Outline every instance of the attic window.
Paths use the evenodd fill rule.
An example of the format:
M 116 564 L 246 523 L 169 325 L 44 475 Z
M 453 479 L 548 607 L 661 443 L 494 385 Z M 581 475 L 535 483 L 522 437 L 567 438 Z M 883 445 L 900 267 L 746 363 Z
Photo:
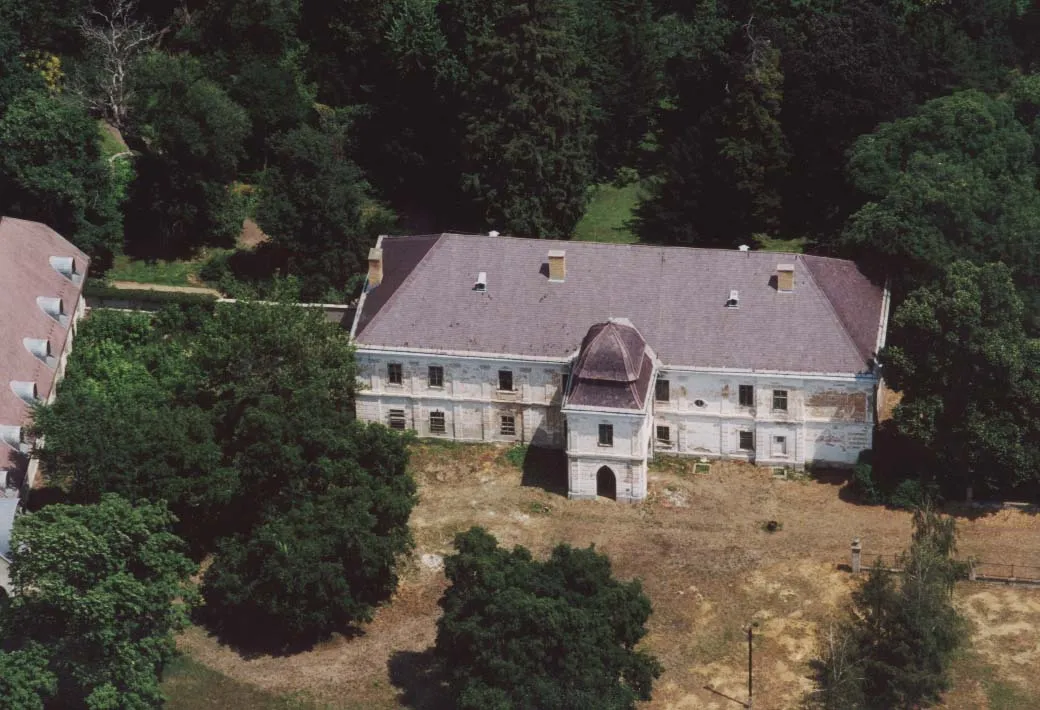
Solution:
M 60 274 L 75 283 L 78 283 L 82 276 L 77 271 L 74 257 L 58 256 L 52 256 L 49 260 L 50 265 Z
M 21 450 L 21 446 L 24 442 L 24 435 L 21 426 L 0 426 L 0 442 L 5 443 L 14 448 Z
M 472 290 L 479 292 L 487 292 L 487 276 L 486 272 L 479 272 L 475 283 Z
M 64 326 L 68 322 L 65 317 L 64 304 L 62 299 L 57 297 L 47 297 L 41 296 L 36 299 L 38 305 L 44 313 Z
M 50 364 L 49 361 L 52 356 L 52 354 L 49 340 L 45 339 L 29 338 L 23 338 L 23 346 L 35 357 L 46 364 Z
M 739 308 L 739 292 L 736 290 L 730 290 L 729 297 L 725 304 L 727 308 Z
M 35 382 L 23 381 L 10 381 L 11 390 L 21 399 L 28 404 L 35 403 L 38 399 L 38 391 Z

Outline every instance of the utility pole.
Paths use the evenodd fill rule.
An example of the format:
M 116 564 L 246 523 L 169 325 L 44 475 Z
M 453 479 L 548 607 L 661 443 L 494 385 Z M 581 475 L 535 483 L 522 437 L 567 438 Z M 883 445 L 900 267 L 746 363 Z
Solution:
M 753 627 L 750 623 L 747 629 L 748 649 L 748 701 L 746 706 L 749 710 L 753 710 L 753 677 L 752 673 L 753 663 Z

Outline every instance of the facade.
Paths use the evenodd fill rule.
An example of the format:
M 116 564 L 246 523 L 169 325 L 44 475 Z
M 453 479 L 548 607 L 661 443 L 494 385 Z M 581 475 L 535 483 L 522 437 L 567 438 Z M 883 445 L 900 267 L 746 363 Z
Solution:
M 53 401 L 57 384 L 63 376 L 78 322 L 85 312 L 82 290 L 89 262 L 85 254 L 44 224 L 3 217 L 0 221 L 0 504 L 0 509 L 8 514 L 0 517 L 0 543 L 9 539 L 9 530 L 18 501 L 31 488 L 36 478 L 38 462 L 32 455 L 33 443 L 27 433 L 34 404 Z M 0 544 L 0 585 L 6 584 L 7 545 Z
M 657 453 L 746 460 L 761 465 L 798 469 L 806 464 L 851 465 L 872 440 L 878 374 L 873 358 L 885 341 L 889 295 L 845 260 L 794 254 L 568 242 L 447 234 L 381 238 L 370 256 L 369 279 L 352 327 L 359 369 L 358 418 L 424 435 L 466 441 L 513 442 L 566 449 L 570 497 L 584 498 L 606 493 L 624 501 L 645 498 L 647 460 Z

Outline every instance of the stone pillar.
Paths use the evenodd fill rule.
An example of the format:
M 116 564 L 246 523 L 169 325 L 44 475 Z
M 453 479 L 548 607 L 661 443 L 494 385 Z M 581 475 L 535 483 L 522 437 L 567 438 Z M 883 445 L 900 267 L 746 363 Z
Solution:
M 854 574 L 858 574 L 861 570 L 861 556 L 862 548 L 860 538 L 854 538 L 851 544 L 851 569 Z

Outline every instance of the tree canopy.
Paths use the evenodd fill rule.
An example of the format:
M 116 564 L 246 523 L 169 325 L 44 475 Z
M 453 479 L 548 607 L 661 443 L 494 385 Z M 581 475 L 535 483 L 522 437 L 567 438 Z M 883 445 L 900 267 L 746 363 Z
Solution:
M 12 581 L 15 592 L 0 622 L 0 668 L 12 668 L 12 675 L 0 674 L 0 687 L 7 683 L 27 704 L 12 707 L 44 707 L 40 700 L 71 708 L 158 708 L 164 700 L 159 685 L 161 670 L 174 652 L 173 633 L 187 623 L 185 603 L 193 597 L 186 581 L 197 567 L 183 554 L 184 543 L 169 531 L 174 519 L 161 503 L 132 505 L 112 493 L 93 505 L 52 505 L 16 520 L 12 538 Z M 12 700 L 5 693 L 0 699 L 0 706 Z
M 495 538 L 479 527 L 455 536 L 456 554 L 446 559 L 446 572 L 450 585 L 439 603 L 444 612 L 438 623 L 436 654 L 444 665 L 458 709 L 538 708 L 548 710 L 608 708 L 633 709 L 637 700 L 649 700 L 653 681 L 662 671 L 654 656 L 635 648 L 644 635 L 651 609 L 638 581 L 620 582 L 613 577 L 608 559 L 594 550 L 558 545 L 546 562 L 534 560 L 526 548 L 500 549 Z

